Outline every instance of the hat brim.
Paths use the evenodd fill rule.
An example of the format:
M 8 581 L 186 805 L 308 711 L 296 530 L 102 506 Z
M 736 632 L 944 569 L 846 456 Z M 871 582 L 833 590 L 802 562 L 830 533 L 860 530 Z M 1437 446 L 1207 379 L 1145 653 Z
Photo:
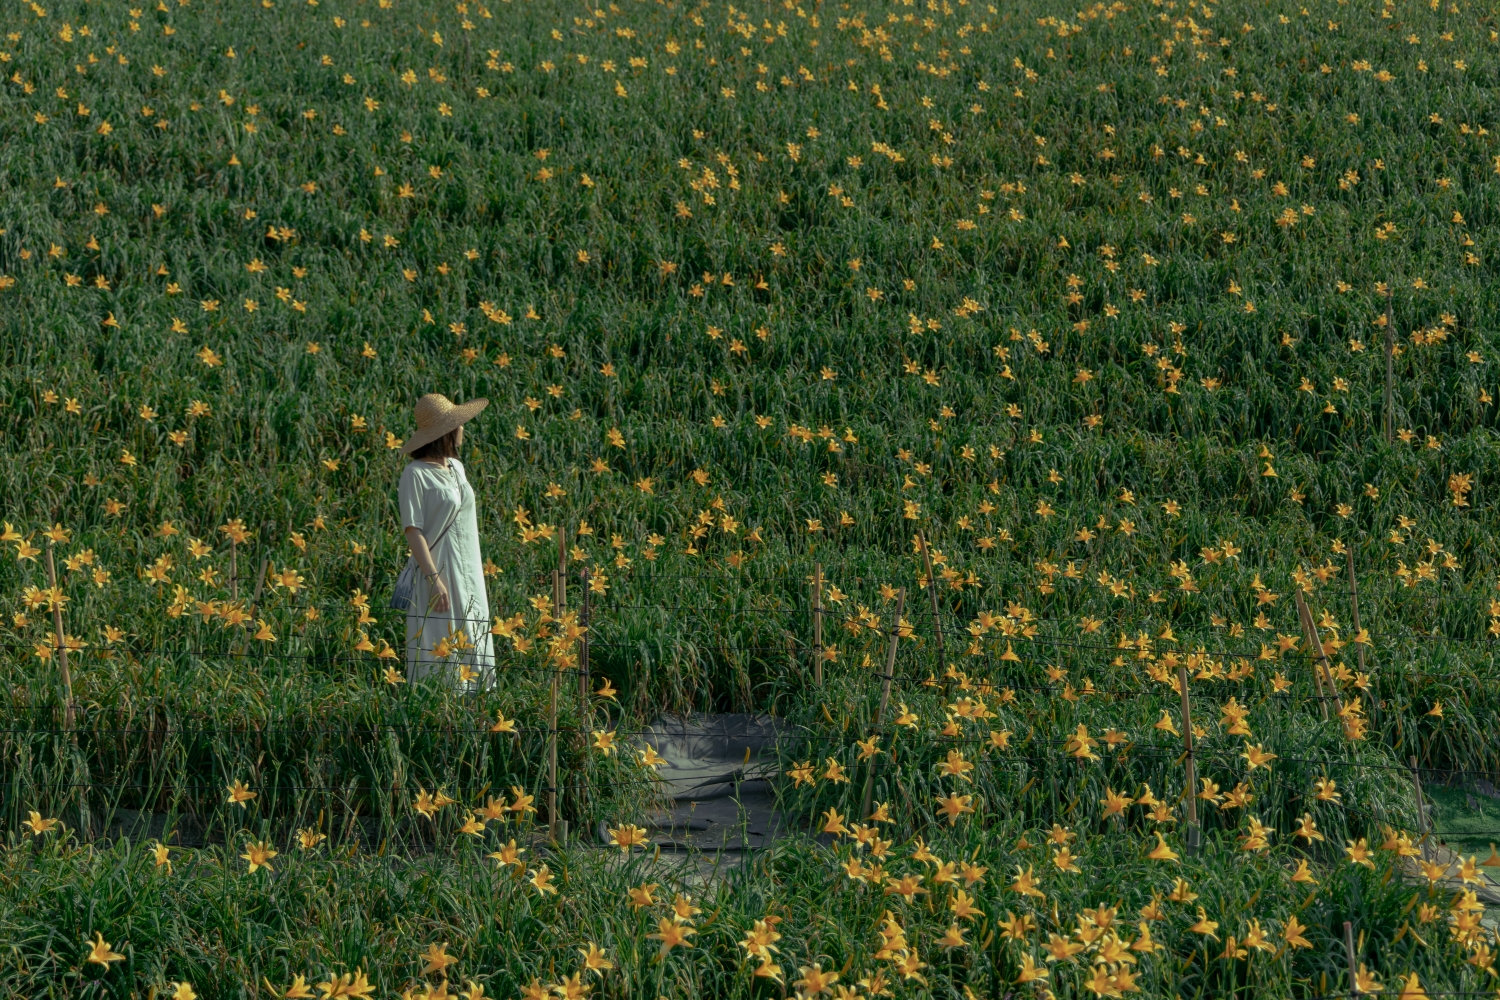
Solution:
M 485 398 L 477 398 L 456 406 L 434 424 L 416 431 L 402 445 L 402 453 L 409 455 L 414 451 L 440 438 L 471 420 L 487 407 L 489 401 Z

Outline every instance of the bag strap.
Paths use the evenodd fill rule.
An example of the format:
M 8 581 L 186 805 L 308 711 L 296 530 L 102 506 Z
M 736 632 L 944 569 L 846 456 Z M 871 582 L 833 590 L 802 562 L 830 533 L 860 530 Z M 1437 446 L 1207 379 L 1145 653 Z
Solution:
M 460 503 L 456 507 L 448 523 L 438 535 L 428 543 L 429 550 L 435 547 L 456 522 L 462 507 L 462 488 L 463 480 L 460 483 Z
M 459 512 L 456 509 L 448 523 L 438 535 L 428 543 L 429 551 L 437 545 L 456 521 Z

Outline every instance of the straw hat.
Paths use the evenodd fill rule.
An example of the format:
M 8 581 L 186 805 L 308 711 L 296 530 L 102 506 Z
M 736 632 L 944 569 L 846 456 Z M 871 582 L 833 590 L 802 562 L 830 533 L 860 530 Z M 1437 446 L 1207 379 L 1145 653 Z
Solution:
M 441 394 L 432 393 L 422 396 L 415 405 L 414 414 L 417 430 L 403 443 L 402 452 L 408 454 L 438 439 L 477 416 L 489 404 L 486 398 L 474 399 L 458 406 Z

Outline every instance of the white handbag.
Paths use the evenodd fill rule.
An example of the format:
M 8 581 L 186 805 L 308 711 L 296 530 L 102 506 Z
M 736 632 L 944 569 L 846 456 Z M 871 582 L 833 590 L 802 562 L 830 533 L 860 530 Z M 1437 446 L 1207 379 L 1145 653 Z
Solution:
M 408 561 L 395 581 L 389 607 L 402 611 L 409 611 L 413 602 L 412 598 L 417 577 L 417 564 L 414 556 L 409 556 Z M 429 551 L 433 550 L 456 521 L 459 512 L 457 508 L 448 524 L 438 536 L 428 543 Z

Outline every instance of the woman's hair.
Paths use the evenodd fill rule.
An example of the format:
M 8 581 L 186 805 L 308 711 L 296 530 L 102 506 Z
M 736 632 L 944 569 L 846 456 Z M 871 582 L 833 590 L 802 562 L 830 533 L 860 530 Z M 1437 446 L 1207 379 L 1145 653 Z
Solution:
M 457 436 L 460 428 L 456 428 L 439 438 L 414 450 L 410 456 L 414 459 L 434 459 L 456 457 L 457 453 Z

